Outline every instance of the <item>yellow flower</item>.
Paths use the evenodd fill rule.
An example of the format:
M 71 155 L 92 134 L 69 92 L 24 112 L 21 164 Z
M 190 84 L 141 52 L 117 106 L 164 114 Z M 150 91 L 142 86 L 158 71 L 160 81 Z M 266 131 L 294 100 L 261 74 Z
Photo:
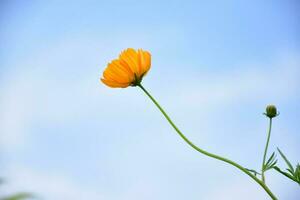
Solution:
M 119 54 L 119 58 L 114 60 L 109 63 L 103 73 L 103 78 L 100 80 L 106 85 L 113 88 L 125 88 L 129 86 L 135 86 L 139 85 L 143 78 L 149 70 L 151 65 L 151 54 L 147 51 L 140 49 L 136 50 L 132 48 L 128 48 Z

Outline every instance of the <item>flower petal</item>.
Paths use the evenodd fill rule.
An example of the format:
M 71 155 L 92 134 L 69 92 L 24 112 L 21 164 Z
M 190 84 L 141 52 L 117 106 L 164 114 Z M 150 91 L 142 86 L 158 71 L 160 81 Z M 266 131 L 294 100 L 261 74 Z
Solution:
M 150 69 L 151 63 L 151 54 L 149 52 L 145 51 L 144 51 L 141 49 L 139 49 L 138 52 L 139 64 L 141 69 L 141 73 L 142 75 L 146 74 L 149 69 Z
M 120 54 L 119 59 L 122 60 L 123 60 L 123 62 L 127 63 L 127 64 L 130 68 L 132 72 L 136 74 L 138 76 L 140 76 L 141 75 L 140 70 L 138 63 L 138 58 L 137 53 L 134 49 L 130 48 L 127 49 Z
M 129 83 L 119 83 L 105 79 L 101 78 L 101 81 L 106 85 L 112 88 L 125 88 L 129 86 L 131 84 Z
M 115 81 L 119 83 L 125 83 L 132 82 L 134 79 L 134 77 L 125 70 L 123 66 L 119 63 L 119 60 L 114 60 L 110 63 L 109 63 L 106 69 L 103 74 L 104 78 Z
M 150 53 L 141 49 L 137 50 L 137 51 L 131 48 L 128 48 L 119 54 L 119 59 L 114 60 L 109 63 L 103 73 L 103 78 L 100 79 L 106 86 L 117 88 L 117 87 L 122 88 L 130 86 L 130 85 L 135 86 L 141 82 L 142 78 L 147 72 L 150 68 L 151 64 L 151 57 Z

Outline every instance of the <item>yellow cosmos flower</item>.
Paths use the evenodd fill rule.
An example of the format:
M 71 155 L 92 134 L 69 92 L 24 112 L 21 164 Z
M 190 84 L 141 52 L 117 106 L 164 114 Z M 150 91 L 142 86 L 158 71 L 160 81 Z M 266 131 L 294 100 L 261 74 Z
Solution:
M 103 73 L 103 78 L 100 80 L 106 85 L 113 88 L 125 88 L 129 86 L 135 86 L 139 85 L 143 78 L 149 70 L 151 65 L 151 54 L 147 51 L 140 49 L 136 50 L 132 48 L 128 48 L 119 54 L 119 58 L 114 60 L 109 63 Z

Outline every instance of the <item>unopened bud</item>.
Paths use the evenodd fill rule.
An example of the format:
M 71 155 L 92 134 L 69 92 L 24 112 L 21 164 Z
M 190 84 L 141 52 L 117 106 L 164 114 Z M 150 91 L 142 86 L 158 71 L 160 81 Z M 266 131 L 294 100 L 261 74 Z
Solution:
M 273 105 L 268 105 L 266 108 L 266 113 L 264 113 L 267 117 L 272 118 L 276 117 L 278 115 L 277 110 L 277 108 Z

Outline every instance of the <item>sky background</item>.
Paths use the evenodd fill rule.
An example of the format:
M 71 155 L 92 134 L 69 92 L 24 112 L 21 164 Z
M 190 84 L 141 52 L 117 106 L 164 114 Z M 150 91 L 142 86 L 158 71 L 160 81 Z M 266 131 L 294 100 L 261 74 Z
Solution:
M 180 200 L 184 199 L 195 200 L 264 200 L 269 198 L 260 186 L 240 171 L 222 162 L 203 156 L 185 144 L 141 90 L 137 88 L 111 89 L 100 83 L 99 79 L 108 62 L 117 57 L 122 50 L 130 47 L 147 49 L 152 55 L 152 68 L 142 83 L 158 100 L 181 130 L 197 145 L 207 150 L 227 157 L 249 168 L 260 169 L 267 131 L 268 119 L 262 115 L 267 104 L 276 104 L 281 115 L 275 119 L 268 154 L 280 147 L 294 165 L 299 161 L 300 120 L 300 21 L 299 4 L 298 0 L 206 1 L 140 1 L 10 1 L 0 0 L 0 175 L 6 182 L 0 188 L 0 195 L 21 191 L 32 192 L 42 200 L 84 200 L 88 199 L 107 200 Z M 269 186 L 279 199 L 290 200 L 300 199 L 300 187 L 274 171 L 269 171 L 266 175 Z M 285 163 L 279 158 L 279 167 L 286 168 Z

